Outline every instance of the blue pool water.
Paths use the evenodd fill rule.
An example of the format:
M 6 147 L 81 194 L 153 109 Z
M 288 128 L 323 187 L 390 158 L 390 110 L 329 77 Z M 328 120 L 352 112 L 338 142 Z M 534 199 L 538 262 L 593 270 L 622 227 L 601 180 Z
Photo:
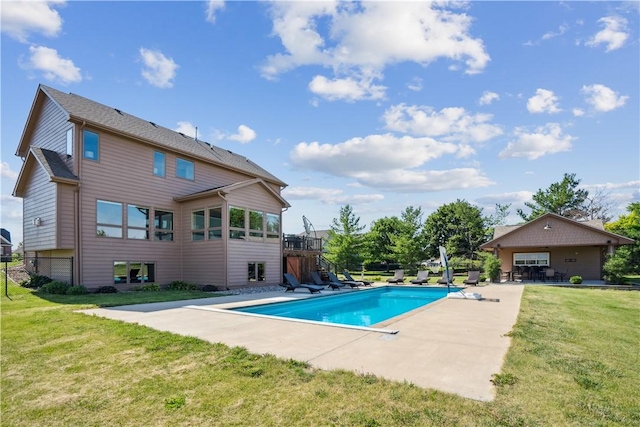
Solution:
M 325 322 L 357 326 L 371 326 L 428 304 L 445 297 L 447 293 L 447 288 L 389 287 L 384 287 L 375 289 L 355 291 L 336 295 L 311 298 L 300 300 L 237 308 L 232 310 L 250 313 Z M 451 288 L 453 292 L 458 288 Z

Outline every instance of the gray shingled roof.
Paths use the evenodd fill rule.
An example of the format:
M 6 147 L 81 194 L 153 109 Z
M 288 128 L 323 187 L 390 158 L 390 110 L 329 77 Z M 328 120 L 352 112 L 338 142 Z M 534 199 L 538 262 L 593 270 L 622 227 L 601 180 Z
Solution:
M 67 111 L 70 117 L 105 127 L 109 129 L 148 141 L 208 162 L 228 167 L 255 177 L 259 177 L 282 186 L 287 186 L 281 180 L 245 157 L 234 153 L 228 150 L 203 142 L 169 129 L 91 100 L 71 93 L 65 93 L 44 85 L 40 85 L 41 89 L 63 108 Z
M 43 166 L 49 175 L 51 177 L 75 180 L 79 180 L 77 176 L 74 175 L 60 157 L 60 156 L 57 152 L 37 147 L 31 147 L 31 150 L 34 155 Z

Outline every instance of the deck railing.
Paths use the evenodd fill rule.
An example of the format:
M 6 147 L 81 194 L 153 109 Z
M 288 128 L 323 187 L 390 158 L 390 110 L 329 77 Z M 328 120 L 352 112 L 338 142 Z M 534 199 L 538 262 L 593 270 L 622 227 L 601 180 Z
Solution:
M 283 235 L 283 250 L 294 251 L 301 251 L 322 252 L 322 239 L 307 236 L 289 235 Z

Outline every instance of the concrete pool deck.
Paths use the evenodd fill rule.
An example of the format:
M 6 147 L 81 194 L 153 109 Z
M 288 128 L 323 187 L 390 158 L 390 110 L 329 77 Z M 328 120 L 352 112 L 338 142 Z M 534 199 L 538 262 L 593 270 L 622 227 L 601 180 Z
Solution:
M 318 297 L 302 290 L 293 293 L 269 292 L 190 300 L 82 310 L 83 313 L 147 326 L 158 330 L 196 337 L 214 343 L 245 347 L 248 351 L 259 354 L 271 354 L 281 358 L 305 361 L 314 367 L 325 370 L 344 369 L 398 381 L 406 381 L 418 386 L 456 394 L 468 398 L 483 401 L 492 401 L 496 392 L 491 382 L 493 374 L 500 373 L 511 340 L 506 335 L 517 321 L 524 285 L 489 285 L 466 290 L 481 293 L 484 298 L 499 299 L 499 302 L 455 299 L 444 299 L 374 326 L 380 328 L 397 330 L 398 334 L 393 334 L 245 315 L 216 309 L 286 300 Z M 324 295 L 336 292 L 352 292 L 346 289 L 342 291 L 322 291 Z

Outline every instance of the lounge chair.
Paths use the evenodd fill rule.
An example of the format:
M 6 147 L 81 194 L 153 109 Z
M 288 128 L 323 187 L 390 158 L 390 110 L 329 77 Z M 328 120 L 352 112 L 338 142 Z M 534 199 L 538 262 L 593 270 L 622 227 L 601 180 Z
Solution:
M 285 292 L 289 292 L 289 291 L 293 292 L 297 289 L 308 289 L 312 293 L 318 293 L 325 288 L 324 287 L 311 284 L 301 284 L 296 278 L 293 274 L 288 273 L 284 273 L 285 283 L 279 285 L 285 287 Z
M 362 283 L 365 286 L 371 286 L 373 282 L 371 281 L 361 280 L 357 280 L 352 277 L 349 272 L 345 270 L 343 273 L 344 277 L 349 281 L 358 282 Z
M 427 270 L 418 270 L 417 276 L 416 279 L 411 280 L 410 283 L 413 284 L 421 285 L 429 282 L 429 271 Z
M 333 282 L 342 283 L 342 284 L 350 286 L 352 288 L 356 288 L 363 285 L 363 283 L 362 282 L 346 280 L 340 280 L 334 273 L 330 272 L 328 272 L 329 279 Z
M 437 283 L 443 285 L 447 285 L 447 272 L 446 269 L 443 273 L 442 277 L 439 279 L 438 279 Z M 449 275 L 450 279 L 449 284 L 453 284 L 455 279 L 453 275 L 453 268 L 449 268 Z
M 346 285 L 344 284 L 339 282 L 329 281 L 323 281 L 320 275 L 317 271 L 313 271 L 315 272 L 311 272 L 311 275 L 313 280 L 316 285 L 321 286 L 328 286 L 332 289 L 334 290 L 338 290 Z
M 393 277 L 386 280 L 389 283 L 404 283 L 404 270 L 400 269 L 396 270 L 395 269 L 395 273 Z
M 463 281 L 464 284 L 477 286 L 479 281 L 479 279 L 480 271 L 470 271 L 469 270 L 467 279 Z

